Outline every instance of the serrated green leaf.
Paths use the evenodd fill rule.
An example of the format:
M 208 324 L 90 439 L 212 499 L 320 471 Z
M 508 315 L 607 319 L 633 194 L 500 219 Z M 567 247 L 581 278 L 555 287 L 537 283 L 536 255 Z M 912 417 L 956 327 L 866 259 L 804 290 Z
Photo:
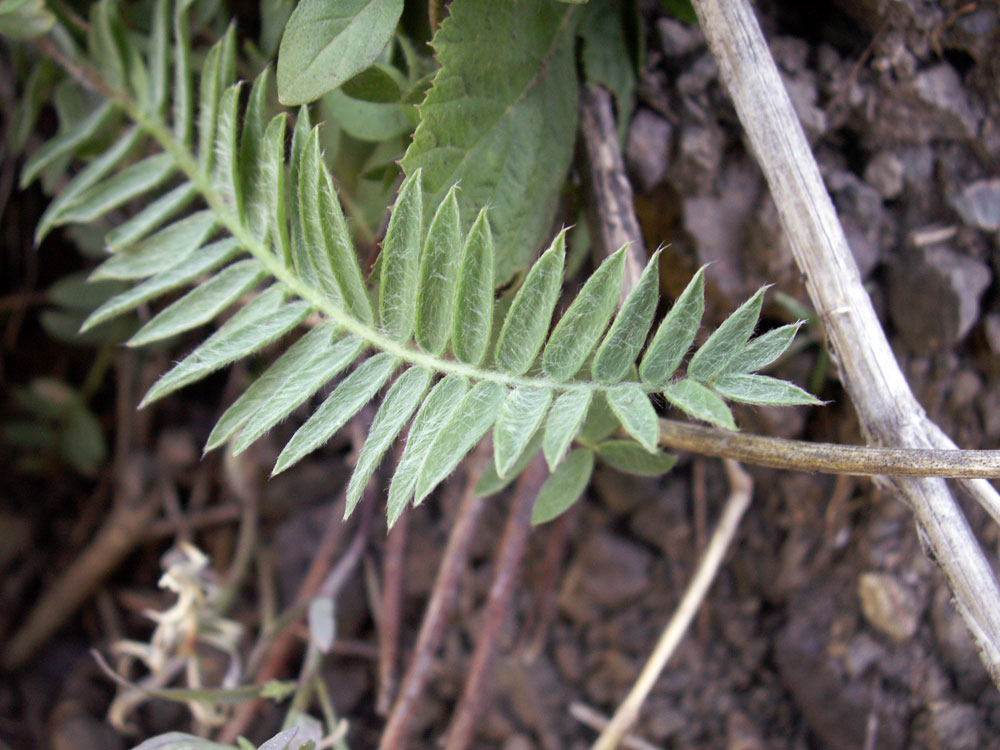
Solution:
M 802 323 L 801 321 L 774 329 L 751 340 L 741 349 L 726 366 L 726 373 L 747 373 L 754 372 L 772 363 L 788 349 Z
M 663 452 L 651 453 L 642 446 L 630 440 L 610 440 L 597 444 L 597 452 L 606 463 L 621 472 L 643 476 L 658 476 L 667 472 L 674 466 L 676 459 L 673 455 Z
M 296 432 L 279 455 L 272 476 L 283 471 L 322 445 L 366 404 L 371 400 L 397 367 L 399 359 L 388 353 L 380 353 L 368 359 L 342 381 L 311 417 Z
M 727 429 L 733 430 L 737 429 L 729 408 L 719 396 L 701 384 L 691 379 L 684 379 L 667 386 L 663 392 L 665 397 L 675 406 L 697 419 L 708 422 Z
M 609 405 L 616 415 L 625 431 L 634 438 L 651 453 L 657 451 L 658 437 L 658 425 L 656 413 L 645 391 L 636 384 L 625 384 L 609 390 L 605 392 Z
M 184 183 L 155 200 L 134 216 L 109 232 L 105 240 L 108 249 L 114 254 L 127 249 L 144 238 L 174 214 L 184 209 L 197 196 L 197 189 L 190 183 Z
M 464 222 L 470 222 L 479 208 L 488 204 L 496 242 L 495 279 L 500 284 L 529 264 L 551 222 L 573 153 L 573 134 L 576 130 L 578 85 L 575 66 L 573 12 L 557 3 L 480 2 L 476 0 L 455 0 L 433 40 L 436 56 L 442 66 L 420 109 L 421 120 L 402 163 L 407 175 L 422 167 L 431 207 L 439 205 L 450 186 L 460 184 L 459 202 Z
M 40 243 L 51 229 L 61 213 L 93 185 L 100 181 L 128 156 L 140 139 L 140 130 L 133 126 L 128 129 L 118 140 L 93 160 L 71 180 L 49 204 L 39 220 L 35 236 L 36 243 Z
M 203 247 L 191 260 L 154 276 L 143 282 L 105 301 L 85 320 L 80 330 L 82 332 L 131 310 L 143 303 L 154 299 L 171 290 L 187 284 L 232 258 L 240 249 L 239 242 L 232 238 L 227 238 Z M 100 283 L 91 280 L 91 284 Z
M 172 95 L 174 135 L 178 142 L 187 146 L 191 146 L 193 127 L 193 100 L 190 25 L 188 19 L 188 2 L 176 2 L 174 10 L 173 35 L 174 82 Z
M 419 405 L 428 389 L 432 374 L 429 369 L 418 367 L 412 367 L 398 377 L 387 393 L 377 413 L 359 456 L 347 490 L 345 519 L 349 516 L 361 498 L 364 489 L 385 453 Z
M 132 200 L 157 187 L 175 171 L 176 165 L 172 156 L 167 154 L 158 154 L 142 160 L 124 169 L 83 191 L 58 214 L 52 221 L 53 226 L 71 223 L 86 223 L 94 221 L 126 202 Z
M 211 450 L 226 442 L 241 428 L 260 412 L 266 412 L 285 389 L 291 385 L 305 392 L 317 379 L 315 372 L 328 373 L 331 356 L 331 341 L 338 328 L 334 323 L 328 321 L 307 332 L 246 389 L 243 393 L 221 416 L 206 441 L 205 452 Z M 323 384 L 318 383 L 305 397 L 310 395 Z
M 77 152 L 80 146 L 106 130 L 116 111 L 116 107 L 112 102 L 106 101 L 98 106 L 75 127 L 54 137 L 41 146 L 26 163 L 22 171 L 20 182 L 21 189 L 25 188 L 32 182 L 47 168 L 61 159 L 71 156 Z
M 462 253 L 455 294 L 452 346 L 453 351 L 459 360 L 476 366 L 482 361 L 489 343 L 492 325 L 494 286 L 494 247 L 489 222 L 486 216 L 486 210 L 482 209 L 468 234 Z
M 662 321 L 642 360 L 639 370 L 640 378 L 645 382 L 657 385 L 664 383 L 676 370 L 688 350 L 694 341 L 699 325 L 704 313 L 704 266 L 694 276 Z
M 204 324 L 213 319 L 251 289 L 266 275 L 259 261 L 251 258 L 232 264 L 163 310 L 141 328 L 126 344 L 132 347 L 141 346 L 170 337 Z
M 562 229 L 548 249 L 532 267 L 514 298 L 506 317 L 497 342 L 495 360 L 500 369 L 516 375 L 523 375 L 535 360 L 548 332 L 552 316 L 560 292 L 565 256 L 565 243 L 566 229 Z
M 688 366 L 687 376 L 703 383 L 710 383 L 720 374 L 725 371 L 728 364 L 746 344 L 752 333 L 759 317 L 764 293 L 768 287 L 764 286 L 725 320 L 693 356 Z
M 595 355 L 591 370 L 592 375 L 598 382 L 615 383 L 623 379 L 636 360 L 650 330 L 658 301 L 659 281 L 658 268 L 659 250 L 651 258 L 640 278 L 626 299 Z
M 183 264 L 199 246 L 208 238 L 215 226 L 216 219 L 213 212 L 207 210 L 198 212 L 176 222 L 154 234 L 133 251 L 123 252 L 111 257 L 95 269 L 92 279 L 121 279 L 128 280 L 148 277 Z
M 277 74 L 279 97 L 284 105 L 297 105 L 312 101 L 344 83 L 373 63 L 393 35 L 403 9 L 403 0 L 343 0 L 335 5 L 323 0 L 301 0 L 289 19 L 279 48 Z
M 588 390 L 565 391 L 554 403 L 548 417 L 544 431 L 543 450 L 550 471 L 554 470 L 561 461 L 570 445 L 583 424 L 592 400 L 592 392 Z M 618 428 L 616 422 L 611 430 Z
M 418 506 L 434 488 L 450 474 L 466 455 L 492 427 L 496 420 L 504 401 L 506 390 L 503 386 L 488 380 L 475 385 L 465 396 L 449 420 L 437 435 L 428 452 L 414 489 L 414 504 Z
M 542 448 L 543 430 L 536 430 L 528 445 L 504 477 L 498 475 L 496 469 L 495 462 L 487 462 L 474 489 L 476 497 L 484 497 L 494 494 L 514 482 L 527 467 Z
M 265 169 L 272 169 L 275 161 L 281 165 L 285 142 L 265 141 L 267 100 L 267 90 L 270 80 L 270 69 L 268 65 L 254 81 L 243 117 L 240 135 L 238 168 L 239 184 L 239 214 L 255 236 L 266 237 L 273 214 L 269 207 L 276 196 L 270 196 L 264 192 L 276 188 L 270 182 L 275 175 L 269 175 L 269 180 L 264 179 Z M 279 126 L 283 136 L 284 126 L 282 121 Z
M 420 172 L 406 179 L 401 187 L 391 215 L 382 248 L 381 273 L 379 292 L 380 324 L 385 334 L 398 341 L 406 341 L 411 337 L 416 311 L 416 297 L 420 259 L 423 203 Z
M 495 466 L 500 477 L 507 476 L 528 445 L 531 439 L 542 423 L 552 399 L 552 390 L 547 388 L 520 387 L 513 390 L 506 396 L 494 426 L 494 452 Z
M 240 188 L 237 178 L 238 155 L 237 150 L 237 128 L 238 108 L 242 83 L 240 82 L 226 89 L 219 104 L 214 151 L 215 160 L 213 174 L 213 183 L 226 205 L 238 212 L 241 201 Z
M 261 402 L 260 408 L 253 412 L 242 429 L 233 447 L 233 453 L 239 455 L 275 425 L 351 364 L 364 348 L 364 343 L 354 337 L 347 337 L 336 342 L 313 360 L 303 361 L 301 370 L 295 371 L 286 368 L 291 366 L 288 362 L 260 386 L 254 399 Z
M 594 465 L 594 452 L 587 448 L 578 448 L 568 455 L 543 484 L 533 506 L 531 521 L 532 525 L 538 525 L 554 519 L 563 513 L 579 499 L 590 480 Z
M 566 381 L 579 371 L 607 326 L 614 311 L 619 296 L 627 246 L 624 246 L 605 260 L 584 285 L 574 301 L 563 315 L 549 339 L 542 356 L 542 370 L 556 381 Z
M 421 348 L 431 354 L 439 355 L 446 347 L 452 328 L 456 278 L 462 252 L 462 241 L 459 210 L 456 194 L 457 186 L 453 186 L 436 212 L 429 228 L 420 262 L 419 280 L 417 285 L 416 322 L 416 339 Z
M 407 441 L 390 485 L 387 504 L 388 524 L 391 528 L 412 497 L 416 483 L 433 442 L 459 405 L 469 389 L 469 382 L 458 375 L 447 375 L 436 384 L 420 408 L 412 424 Z
M 289 332 L 303 320 L 310 310 L 308 303 L 299 301 L 277 308 L 286 294 L 279 284 L 245 306 L 235 314 L 202 344 L 158 380 L 147 393 L 142 402 L 143 406 L 200 379 L 240 358 L 250 355 Z
M 724 397 L 735 401 L 754 404 L 778 406 L 807 405 L 819 405 L 823 403 L 801 388 L 789 382 L 762 375 L 732 373 L 720 376 L 713 385 L 714 390 Z

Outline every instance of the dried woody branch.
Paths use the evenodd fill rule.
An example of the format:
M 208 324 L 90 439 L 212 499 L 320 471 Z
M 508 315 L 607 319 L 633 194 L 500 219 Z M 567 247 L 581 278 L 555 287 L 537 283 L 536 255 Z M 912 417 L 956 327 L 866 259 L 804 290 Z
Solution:
M 866 440 L 875 445 L 920 448 L 955 449 L 955 445 L 927 416 L 909 388 L 881 328 L 817 166 L 748 0 L 694 0 L 694 5 L 707 40 L 768 183 L 800 269 L 804 273 L 811 301 L 824 322 L 831 350 L 839 365 L 840 377 L 855 406 Z M 879 482 L 895 490 L 912 511 L 932 556 L 948 580 L 958 610 L 971 633 L 992 680 L 1000 686 L 1000 589 L 974 534 L 942 478 L 879 478 Z M 961 485 L 979 502 L 991 511 L 1000 506 L 997 492 L 986 480 L 966 480 Z

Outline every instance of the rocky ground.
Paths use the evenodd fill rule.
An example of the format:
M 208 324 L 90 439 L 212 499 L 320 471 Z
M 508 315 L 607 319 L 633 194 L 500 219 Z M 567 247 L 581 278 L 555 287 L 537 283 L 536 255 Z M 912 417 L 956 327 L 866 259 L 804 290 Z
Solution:
M 655 688 L 634 733 L 649 747 L 735 750 L 847 748 L 954 750 L 1000 747 L 1000 694 L 987 678 L 934 564 L 925 556 L 906 508 L 865 480 L 752 469 L 756 492 L 735 546 L 688 636 Z M 991 2 L 847 0 L 821 5 L 771 1 L 756 4 L 763 26 L 831 192 L 864 279 L 913 389 L 933 419 L 963 448 L 1000 447 L 1000 252 L 1000 14 Z M 601 468 L 583 500 L 565 519 L 533 533 L 514 605 L 502 630 L 503 653 L 492 681 L 492 708 L 481 723 L 475 747 L 509 750 L 586 748 L 596 735 L 577 718 L 586 708 L 608 715 L 624 696 L 686 586 L 728 491 L 719 461 L 681 455 L 677 468 L 662 479 L 632 479 Z M 625 151 L 648 245 L 666 244 L 664 292 L 676 295 L 695 267 L 710 262 L 709 312 L 717 321 L 764 282 L 775 283 L 764 318 L 769 325 L 796 318 L 808 300 L 772 204 L 699 31 L 662 15 L 654 4 L 645 9 L 650 50 Z M 86 649 L 116 636 L 149 634 L 140 610 L 167 602 L 155 590 L 164 524 L 143 532 L 143 544 L 25 670 L 0 677 L 0 748 L 129 748 L 101 723 L 112 689 L 97 673 Z M 56 572 L 74 561 L 99 522 L 108 491 L 58 473 L 41 478 L 15 477 L 0 504 L 0 641 Z M 262 487 L 264 557 L 284 601 L 293 595 L 319 544 L 332 491 L 344 480 L 346 446 L 341 443 L 293 475 Z M 463 686 L 509 498 L 489 500 L 430 684 L 414 718 L 415 747 L 433 747 Z M 377 523 L 366 564 L 338 599 L 340 651 L 326 668 L 334 704 L 352 722 L 351 747 L 374 747 L 382 721 L 376 714 L 371 573 L 378 573 L 386 540 Z M 803 347 L 773 373 L 808 386 L 831 404 L 812 410 L 741 410 L 737 420 L 746 431 L 820 441 L 859 442 L 856 420 L 815 325 L 802 329 Z M 219 399 L 207 386 L 172 402 L 136 430 L 179 497 L 228 497 L 221 461 L 198 457 Z M 455 488 L 410 516 L 401 644 L 411 647 L 458 502 Z M 14 353 L 33 330 L 29 319 L 19 340 L 5 342 L 4 385 L 42 366 Z M 184 712 L 153 703 L 138 714 L 145 734 L 176 728 Z M 232 523 L 199 534 L 198 542 L 219 560 L 231 556 L 235 535 Z M 987 552 L 1000 548 L 997 527 L 971 502 L 965 509 Z M 275 439 L 239 470 L 256 478 L 282 441 Z M 250 623 L 265 591 L 253 590 L 237 614 Z M 78 353 L 56 356 L 55 366 L 72 373 Z M 114 404 L 107 403 L 105 421 L 114 423 Z

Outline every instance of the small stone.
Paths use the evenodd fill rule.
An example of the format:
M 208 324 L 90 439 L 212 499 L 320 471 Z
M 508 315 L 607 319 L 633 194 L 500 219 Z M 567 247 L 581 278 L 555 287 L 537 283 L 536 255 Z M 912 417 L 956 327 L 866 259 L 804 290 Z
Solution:
M 862 278 L 866 278 L 880 261 L 881 230 L 885 222 L 885 212 L 881 196 L 877 190 L 847 170 L 839 170 L 830 174 L 825 181 L 830 190 L 851 249 L 859 268 Z
M 726 750 L 764 750 L 765 744 L 758 727 L 744 714 L 740 712 L 729 714 L 727 720 L 726 733 L 727 737 L 726 744 Z
M 682 129 L 679 137 L 676 156 L 670 168 L 670 178 L 675 189 L 680 193 L 686 195 L 694 195 L 707 192 L 711 187 L 720 167 L 724 145 L 723 132 L 715 125 L 690 124 Z
M 902 161 L 892 151 L 879 151 L 867 164 L 864 171 L 864 180 L 876 190 L 884 198 L 889 200 L 897 198 L 903 192 L 905 167 Z
M 647 109 L 641 109 L 636 114 L 629 127 L 625 158 L 627 167 L 639 192 L 646 192 L 662 181 L 667 172 L 669 165 L 673 127 L 668 120 Z
M 680 57 L 690 53 L 704 46 L 705 42 L 700 28 L 689 26 L 675 19 L 667 17 L 663 17 L 657 20 L 657 32 L 659 36 L 661 49 L 667 57 Z
M 857 678 L 871 665 L 884 655 L 884 648 L 865 632 L 857 633 L 848 643 L 843 659 L 845 669 L 851 678 Z
M 951 197 L 950 202 L 966 225 L 986 231 L 995 232 L 1000 231 L 1000 179 L 980 180 L 969 184 L 957 195 Z
M 916 633 L 921 613 L 919 604 L 914 593 L 894 576 L 886 573 L 863 573 L 858 580 L 858 591 L 862 612 L 869 623 L 878 631 L 899 643 L 909 640 Z
M 805 68 L 809 53 L 809 44 L 802 38 L 791 36 L 780 36 L 769 40 L 768 45 L 775 61 L 781 69 L 789 73 L 795 73 Z
M 644 548 L 622 537 L 600 530 L 591 536 L 578 551 L 574 565 L 580 567 L 579 587 L 583 596 L 588 597 L 599 606 L 609 609 L 613 609 L 633 604 L 637 598 L 649 589 L 652 555 Z
M 676 86 L 679 93 L 686 97 L 692 97 L 705 91 L 718 77 L 718 66 L 712 53 L 706 52 L 700 56 L 678 76 Z
M 973 705 L 940 701 L 930 704 L 924 739 L 929 750 L 975 750 L 980 747 L 981 721 L 978 710 Z

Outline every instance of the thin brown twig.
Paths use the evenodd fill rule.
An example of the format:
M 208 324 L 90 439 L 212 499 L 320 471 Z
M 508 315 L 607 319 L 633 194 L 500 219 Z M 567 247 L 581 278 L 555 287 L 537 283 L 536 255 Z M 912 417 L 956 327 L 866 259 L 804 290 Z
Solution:
M 531 530 L 531 514 L 535 499 L 547 475 L 544 459 L 538 454 L 518 479 L 498 554 L 482 621 L 479 627 L 475 649 L 464 689 L 447 732 L 446 750 L 464 750 L 470 746 L 485 702 L 488 687 L 492 678 L 493 666 L 499 647 L 500 631 L 509 613 L 521 563 L 525 553 Z
M 409 721 L 431 672 L 435 655 L 443 635 L 447 619 L 454 605 L 458 579 L 467 562 L 470 544 L 484 507 L 484 501 L 476 496 L 474 489 L 491 452 L 491 442 L 485 439 L 466 464 L 467 475 L 462 498 L 435 581 L 430 600 L 426 608 L 415 648 L 381 738 L 378 750 L 401 750 L 405 747 Z
M 380 615 L 378 627 L 379 661 L 376 712 L 384 717 L 391 707 L 398 677 L 397 667 L 399 647 L 399 637 L 406 547 L 410 513 L 403 512 L 387 537 L 384 560 Z
M 578 506 L 574 506 L 549 525 L 548 536 L 544 544 L 545 551 L 535 589 L 535 621 L 524 629 L 530 634 L 527 640 L 527 645 L 520 656 L 527 665 L 534 662 L 545 645 L 548 629 L 556 613 L 558 587 L 563 575 L 562 561 L 575 515 L 573 511 Z

